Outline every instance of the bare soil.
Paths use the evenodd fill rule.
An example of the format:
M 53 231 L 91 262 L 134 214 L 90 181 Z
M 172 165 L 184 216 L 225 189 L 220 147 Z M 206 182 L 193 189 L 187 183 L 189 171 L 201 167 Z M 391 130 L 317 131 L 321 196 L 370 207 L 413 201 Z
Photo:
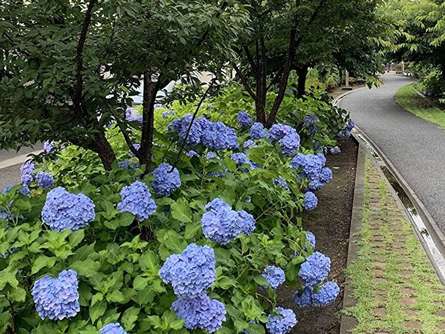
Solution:
M 327 164 L 333 170 L 334 176 L 333 181 L 317 193 L 319 205 L 313 212 L 306 214 L 303 220 L 305 229 L 314 233 L 317 241 L 316 249 L 330 257 L 332 262 L 331 267 L 330 279 L 336 281 L 341 288 L 340 295 L 334 304 L 323 308 L 298 308 L 293 301 L 294 290 L 284 286 L 279 292 L 279 299 L 280 305 L 291 308 L 295 311 L 299 322 L 291 333 L 306 334 L 338 334 L 340 327 L 340 319 L 343 300 L 343 290 L 347 257 L 354 188 L 355 180 L 358 145 L 353 139 L 340 141 L 342 153 L 338 155 L 328 155 Z

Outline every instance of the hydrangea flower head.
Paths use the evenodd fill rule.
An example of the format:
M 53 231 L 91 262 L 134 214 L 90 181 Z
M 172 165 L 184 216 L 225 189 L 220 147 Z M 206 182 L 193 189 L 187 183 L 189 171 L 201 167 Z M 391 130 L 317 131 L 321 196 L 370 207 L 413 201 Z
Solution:
M 27 196 L 31 195 L 31 191 L 29 187 L 30 186 L 24 185 L 20 188 L 20 190 L 19 191 L 21 195 L 26 196 Z
M 250 161 L 245 153 L 235 153 L 231 155 L 231 159 L 235 162 L 237 166 L 240 166 L 246 164 L 250 166 L 250 168 L 255 168 L 255 165 Z
M 157 207 L 146 185 L 140 181 L 136 181 L 130 185 L 123 188 L 120 193 L 121 199 L 117 207 L 120 212 L 128 212 L 136 216 L 139 221 L 145 220 L 155 212 Z
M 273 184 L 282 188 L 288 191 L 290 189 L 288 184 L 284 178 L 282 177 L 278 177 L 273 180 Z
M 234 129 L 227 126 L 221 122 L 210 122 L 203 132 L 202 135 L 202 144 L 211 149 L 216 150 L 236 149 L 238 146 L 237 140 L 238 140 L 236 133 Z
M 313 114 L 308 115 L 304 116 L 303 121 L 303 126 L 307 128 L 311 128 L 310 127 L 315 125 L 319 120 L 317 116 Z
M 330 271 L 331 259 L 319 252 L 315 252 L 307 258 L 305 262 L 301 265 L 300 270 L 298 275 L 303 282 L 305 287 L 313 287 L 321 282 L 326 279 Z
M 60 273 L 57 278 L 45 276 L 36 281 L 33 286 L 31 292 L 35 305 L 36 310 L 42 320 L 46 319 L 55 320 L 61 320 L 67 318 L 71 318 L 77 315 L 80 310 L 77 274 L 74 270 L 65 270 Z
M 205 208 L 205 212 L 202 217 L 201 222 L 204 235 L 209 239 L 221 245 L 226 245 L 242 233 L 249 235 L 254 230 L 255 226 L 255 220 L 251 215 L 244 211 L 236 212 L 229 205 L 219 198 L 216 198 L 207 204 Z
M 313 210 L 317 207 L 318 203 L 318 200 L 316 196 L 313 192 L 309 191 L 304 194 L 304 206 L 305 210 L 309 211 Z
M 275 266 L 267 266 L 264 270 L 262 274 L 262 275 L 267 281 L 272 288 L 275 289 L 285 282 L 285 275 L 284 270 L 280 268 Z
M 324 306 L 334 302 L 338 295 L 340 291 L 338 284 L 332 281 L 330 281 L 325 283 L 320 287 L 318 291 L 313 293 L 312 296 L 313 300 L 313 304 L 316 306 Z
M 255 230 L 256 226 L 256 221 L 254 217 L 249 213 L 243 210 L 237 212 L 239 217 L 238 222 L 241 232 L 246 235 L 250 235 Z
M 163 196 L 168 196 L 181 186 L 181 182 L 179 172 L 177 168 L 173 168 L 170 164 L 162 163 L 156 168 L 153 172 L 154 179 L 152 183 L 153 188 L 158 195 Z
M 291 156 L 294 155 L 299 148 L 300 146 L 300 137 L 296 132 L 292 132 L 279 140 L 279 144 L 281 148 L 283 154 L 287 156 Z
M 196 118 L 194 121 L 192 115 L 187 115 L 182 118 L 177 119 L 170 123 L 168 127 L 170 131 L 175 131 L 178 135 L 180 139 L 190 145 L 197 145 L 201 143 L 202 136 L 204 132 L 210 123 L 210 121 L 205 118 Z M 193 119 L 193 123 L 190 128 L 190 126 Z M 186 135 L 188 131 L 188 136 Z
M 313 248 L 315 248 L 316 244 L 316 238 L 314 234 L 312 232 L 308 231 L 307 233 L 306 231 L 306 240 L 310 243 Z
M 206 159 L 209 160 L 215 159 L 219 157 L 218 156 L 215 152 L 211 151 L 209 151 L 206 155 Z
M 274 124 L 271 128 L 269 132 L 269 139 L 274 142 L 279 140 L 290 134 L 296 133 L 295 129 L 288 125 L 282 124 L 278 123 L 280 124 Z
M 188 330 L 201 329 L 209 333 L 213 333 L 220 329 L 223 323 L 226 319 L 226 312 L 224 304 L 214 299 L 210 299 L 206 294 L 201 294 L 195 297 L 179 297 L 172 305 L 172 309 L 180 319 L 184 320 L 185 326 Z
M 45 141 L 43 144 L 43 150 L 45 154 L 49 154 L 53 152 L 54 147 L 54 143 L 51 141 Z
M 321 171 L 320 176 L 320 181 L 324 183 L 328 183 L 332 180 L 333 176 L 332 170 L 329 168 L 328 167 L 324 167 Z
M 21 173 L 21 181 L 22 185 L 27 186 L 29 186 L 33 180 L 33 173 L 35 168 L 35 164 L 30 160 L 28 160 L 22 165 L 20 169 Z
M 304 288 L 303 291 L 295 294 L 294 299 L 295 304 L 296 304 L 301 307 L 305 307 L 312 306 L 313 301 L 312 300 L 312 289 L 310 288 Z
M 86 226 L 95 219 L 95 206 L 91 199 L 81 193 L 79 194 L 74 194 L 67 191 L 62 187 L 58 187 L 51 190 L 47 195 L 46 201 L 42 211 L 42 221 L 46 224 L 53 230 L 60 231 L 67 229 L 75 231 Z
M 250 138 L 255 140 L 257 139 L 261 139 L 267 137 L 268 133 L 268 131 L 264 128 L 263 124 L 259 122 L 255 122 L 251 127 L 249 131 Z
M 269 334 L 286 334 L 290 332 L 292 328 L 296 325 L 298 321 L 297 321 L 295 313 L 290 309 L 286 309 L 281 307 L 277 307 L 274 314 L 269 315 L 266 325 Z
M 48 189 L 52 187 L 54 183 L 54 180 L 52 175 L 48 173 L 44 172 L 39 172 L 36 176 L 36 181 L 38 186 L 44 189 Z
M 246 111 L 242 111 L 238 113 L 237 118 L 238 123 L 241 127 L 242 128 L 247 128 L 251 126 L 253 122 L 251 118 Z
M 174 292 L 177 296 L 195 297 L 198 296 L 211 286 L 215 280 L 216 276 L 215 265 L 215 257 L 213 249 L 207 246 L 199 246 L 195 244 L 191 244 L 180 254 L 176 254 L 169 256 L 160 270 L 160 277 L 164 282 L 172 285 Z
M 99 333 L 102 334 L 127 334 L 127 333 L 122 326 L 118 323 L 109 323 L 100 329 Z
M 255 143 L 253 140 L 249 139 L 250 140 L 245 141 L 243 145 L 244 148 L 247 149 L 252 148 L 250 147 L 255 147 L 256 144 Z

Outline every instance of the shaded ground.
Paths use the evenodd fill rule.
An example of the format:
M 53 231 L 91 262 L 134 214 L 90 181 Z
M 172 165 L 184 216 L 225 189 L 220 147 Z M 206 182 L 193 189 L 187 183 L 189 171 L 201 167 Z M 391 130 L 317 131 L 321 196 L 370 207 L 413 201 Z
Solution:
M 340 106 L 350 111 L 353 119 L 358 125 L 376 144 L 383 152 L 397 169 L 423 203 L 441 229 L 445 233 L 445 181 L 443 170 L 445 163 L 445 131 L 436 125 L 421 119 L 406 111 L 395 102 L 394 97 L 399 88 L 409 83 L 411 80 L 401 76 L 393 75 L 383 75 L 384 85 L 372 90 L 364 89 L 353 92 L 340 101 Z
M 333 181 L 317 193 L 319 200 L 318 208 L 304 217 L 304 228 L 316 234 L 317 244 L 316 249 L 332 258 L 332 265 L 330 278 L 343 287 L 345 279 L 344 271 L 346 266 L 350 225 L 356 168 L 357 150 L 357 144 L 351 139 L 341 143 L 342 154 L 334 156 L 328 156 L 328 166 L 333 169 L 334 175 Z M 292 332 L 300 334 L 338 334 L 340 325 L 340 312 L 343 301 L 343 289 L 335 304 L 328 307 L 304 309 L 297 308 L 292 301 L 294 290 L 284 288 L 279 291 L 280 304 L 295 309 L 299 322 Z
M 356 325 L 352 333 L 357 334 L 367 333 L 374 334 L 411 333 L 434 334 L 445 333 L 445 288 L 440 282 L 411 225 L 393 197 L 388 184 L 382 176 L 381 171 L 374 166 L 372 161 L 368 157 L 366 165 L 366 175 L 364 201 L 362 212 L 360 231 L 357 242 L 358 250 L 357 258 L 348 269 L 353 295 L 356 305 L 346 311 L 356 319 Z

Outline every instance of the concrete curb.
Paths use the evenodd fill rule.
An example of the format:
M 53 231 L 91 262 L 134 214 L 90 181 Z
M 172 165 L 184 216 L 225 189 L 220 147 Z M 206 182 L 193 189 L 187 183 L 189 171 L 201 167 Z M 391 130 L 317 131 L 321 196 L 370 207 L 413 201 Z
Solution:
M 359 232 L 360 234 L 363 212 L 365 184 L 366 160 L 367 152 L 359 142 L 358 156 L 357 160 L 355 186 L 354 191 L 352 212 L 348 251 L 347 262 L 347 268 L 354 262 L 357 257 L 358 249 L 358 241 L 360 237 Z M 351 333 L 351 332 L 358 322 L 353 317 L 343 314 L 341 317 L 340 330 L 340 334 L 344 334 Z M 345 283 L 343 301 L 343 309 L 351 307 L 355 304 L 351 282 L 348 278 Z
M 37 155 L 43 152 L 42 150 L 38 150 L 40 151 L 35 151 L 25 154 L 17 156 L 13 158 L 8 159 L 1 162 L 0 163 L 0 170 L 6 168 L 14 166 L 20 164 L 24 163 L 27 159 L 28 160 L 30 155 Z

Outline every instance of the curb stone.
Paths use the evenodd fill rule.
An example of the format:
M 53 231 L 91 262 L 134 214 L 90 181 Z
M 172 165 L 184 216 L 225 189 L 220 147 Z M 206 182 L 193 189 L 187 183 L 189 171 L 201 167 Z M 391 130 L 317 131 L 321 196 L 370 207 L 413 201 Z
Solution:
M 42 150 L 38 150 L 40 151 L 35 151 L 25 154 L 17 156 L 13 158 L 7 159 L 1 162 L 0 163 L 0 170 L 6 168 L 10 167 L 24 163 L 28 159 L 30 155 L 37 155 L 43 152 Z
M 347 261 L 347 268 L 356 259 L 358 251 L 358 243 L 362 217 L 362 210 L 364 202 L 365 174 L 366 170 L 365 165 L 367 152 L 359 142 L 359 146 L 356 170 L 356 175 L 354 193 L 349 241 Z M 350 333 L 357 323 L 357 321 L 353 317 L 343 314 L 341 317 L 340 330 L 340 334 L 345 334 Z M 343 302 L 343 309 L 353 306 L 355 302 L 353 298 L 351 282 L 349 278 L 347 278 L 345 284 Z

